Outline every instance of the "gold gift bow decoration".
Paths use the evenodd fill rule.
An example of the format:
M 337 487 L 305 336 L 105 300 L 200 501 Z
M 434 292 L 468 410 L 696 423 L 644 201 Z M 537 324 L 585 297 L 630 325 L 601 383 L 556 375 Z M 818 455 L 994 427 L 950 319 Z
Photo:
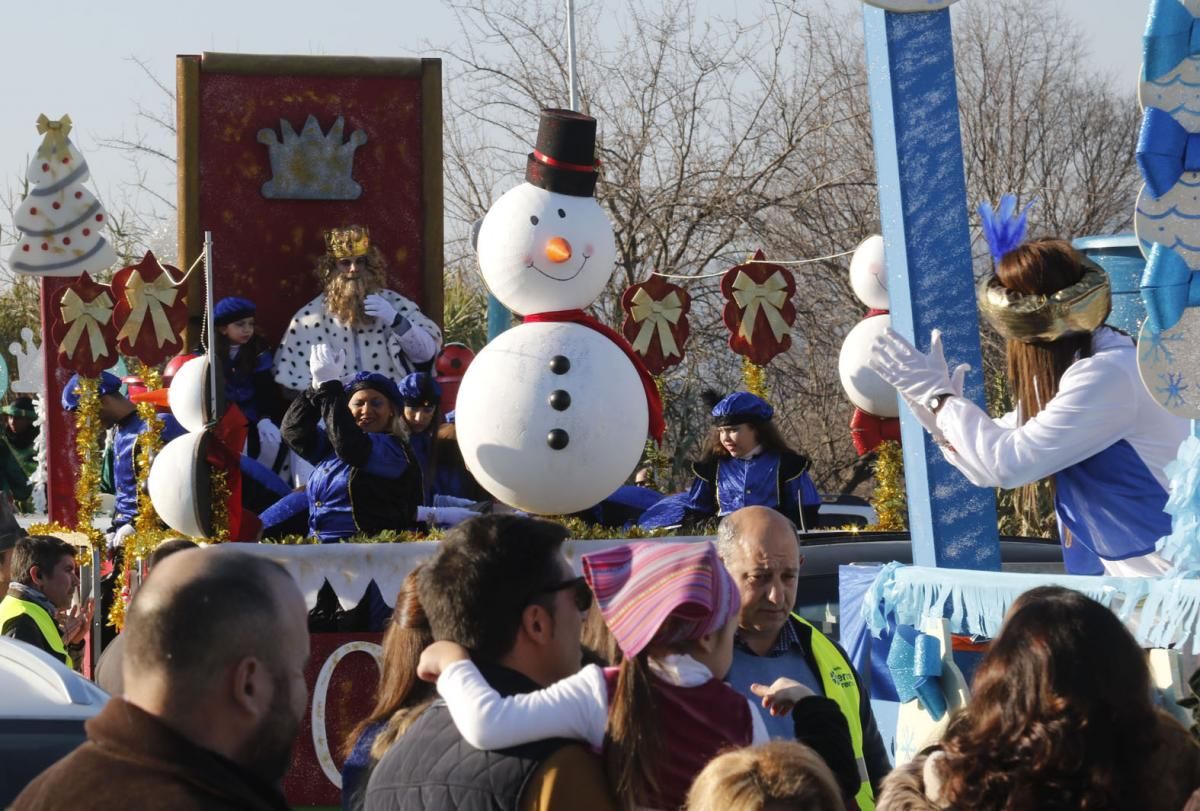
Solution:
M 66 151 L 67 137 L 72 127 L 70 116 L 65 114 L 57 121 L 49 119 L 45 114 L 40 114 L 37 120 L 37 129 L 39 134 L 45 136 L 38 150 L 39 158 L 45 159 L 56 152 L 56 147 Z
M 117 336 L 118 340 L 128 338 L 131 343 L 135 343 L 140 332 L 145 316 L 149 312 L 154 330 L 156 343 L 159 348 L 175 339 L 165 308 L 172 306 L 175 302 L 178 292 L 166 274 L 161 274 L 148 283 L 139 271 L 134 271 L 126 282 L 125 297 L 131 308 L 130 313 Z
M 68 357 L 73 357 L 79 340 L 86 329 L 93 360 L 98 360 L 108 352 L 100 326 L 108 323 L 112 315 L 113 301 L 107 292 L 102 292 L 90 301 L 86 302 L 73 290 L 68 289 L 64 294 L 60 306 L 64 323 L 71 325 L 59 349 Z
M 632 347 L 634 351 L 642 355 L 646 354 L 653 334 L 657 330 L 664 358 L 681 355 L 670 327 L 678 322 L 682 314 L 682 301 L 676 291 L 671 291 L 661 299 L 655 299 L 642 288 L 637 288 L 631 300 L 631 315 L 641 326 Z
M 779 309 L 787 302 L 787 284 L 780 271 L 776 271 L 761 284 L 757 283 L 743 271 L 739 271 L 733 283 L 733 297 L 738 306 L 745 309 L 739 327 L 739 333 L 745 340 L 750 341 L 760 308 L 765 316 L 776 341 L 781 341 L 790 329 Z

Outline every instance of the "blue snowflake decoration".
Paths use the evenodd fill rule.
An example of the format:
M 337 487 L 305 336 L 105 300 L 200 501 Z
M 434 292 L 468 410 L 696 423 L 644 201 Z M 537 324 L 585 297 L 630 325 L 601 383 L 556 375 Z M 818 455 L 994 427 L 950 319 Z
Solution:
M 1139 343 L 1142 361 L 1156 364 L 1162 361 L 1169 365 L 1174 362 L 1174 355 L 1170 343 L 1177 343 L 1184 340 L 1185 336 L 1177 333 L 1162 333 L 1146 330 Z
M 1161 402 L 1166 408 L 1177 408 L 1187 403 L 1182 393 L 1188 389 L 1189 385 L 1183 382 L 1184 378 L 1184 373 L 1169 373 L 1157 375 L 1166 384 L 1155 388 L 1162 395 Z

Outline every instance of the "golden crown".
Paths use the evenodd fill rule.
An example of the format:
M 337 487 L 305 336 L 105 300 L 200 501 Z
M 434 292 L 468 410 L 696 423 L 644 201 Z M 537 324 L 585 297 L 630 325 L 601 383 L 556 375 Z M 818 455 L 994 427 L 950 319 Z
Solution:
M 370 240 L 368 227 L 353 225 L 343 228 L 336 228 L 325 232 L 325 240 L 328 252 L 336 259 L 350 258 L 365 255 L 370 249 Z

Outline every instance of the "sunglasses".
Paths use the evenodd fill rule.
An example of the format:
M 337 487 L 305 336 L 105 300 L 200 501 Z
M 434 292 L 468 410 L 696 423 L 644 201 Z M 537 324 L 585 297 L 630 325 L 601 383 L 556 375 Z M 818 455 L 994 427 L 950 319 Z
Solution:
M 576 608 L 582 613 L 587 611 L 592 607 L 593 595 L 584 577 L 578 576 L 569 579 L 534 593 L 535 596 L 554 593 L 568 589 L 573 589 L 573 597 Z

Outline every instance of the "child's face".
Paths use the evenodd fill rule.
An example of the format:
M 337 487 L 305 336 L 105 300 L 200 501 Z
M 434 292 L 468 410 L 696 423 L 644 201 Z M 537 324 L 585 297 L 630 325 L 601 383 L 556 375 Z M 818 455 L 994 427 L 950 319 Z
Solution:
M 421 433 L 428 429 L 432 421 L 436 407 L 434 405 L 418 404 L 409 404 L 405 403 L 403 410 L 403 414 L 404 418 L 414 433 Z
M 218 331 L 227 337 L 231 345 L 238 346 L 244 345 L 253 337 L 255 330 L 255 318 L 252 316 L 218 327 Z
M 722 426 L 718 428 L 718 437 L 721 444 L 731 456 L 743 456 L 751 452 L 758 444 L 757 432 L 754 427 L 748 424 L 737 424 L 739 425 Z

